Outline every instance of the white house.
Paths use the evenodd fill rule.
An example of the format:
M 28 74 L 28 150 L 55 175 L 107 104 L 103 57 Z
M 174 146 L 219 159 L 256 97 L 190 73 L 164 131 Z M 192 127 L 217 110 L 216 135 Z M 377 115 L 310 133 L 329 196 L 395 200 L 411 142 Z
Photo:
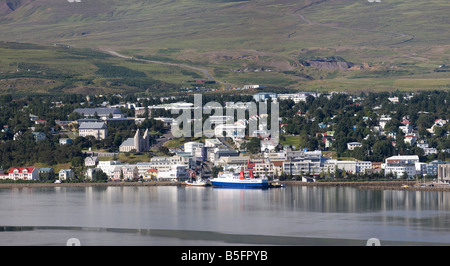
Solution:
M 157 176 L 157 180 L 160 181 L 170 181 L 174 180 L 179 181 L 187 180 L 189 178 L 189 174 L 185 165 L 172 165 L 169 171 L 158 171 Z
M 119 166 L 123 164 L 119 161 L 99 161 L 97 167 L 101 169 L 103 172 L 107 174 L 109 178 L 112 178 L 114 174 L 114 170 L 116 166 Z
M 74 171 L 71 169 L 61 169 L 59 172 L 59 180 L 66 180 L 70 178 L 74 178 Z
M 380 129 L 384 129 L 385 125 L 392 119 L 389 115 L 381 115 L 380 119 L 379 120 L 379 126 L 382 128 Z
M 205 139 L 205 147 L 210 147 L 212 148 L 221 146 L 223 144 L 216 138 L 214 139 Z
M 86 157 L 85 160 L 85 166 L 96 166 L 96 165 L 98 162 L 99 161 L 97 156 L 89 156 L 91 157 Z
M 391 173 L 400 178 L 406 173 L 409 178 L 412 178 L 417 173 L 416 168 L 416 164 L 419 163 L 419 157 L 416 155 L 397 155 L 399 156 L 394 156 L 390 157 L 385 160 L 385 164 L 381 165 L 383 169 L 384 167 L 385 175 Z
M 357 147 L 362 147 L 362 143 L 358 142 L 350 142 L 348 143 L 347 144 L 347 149 L 349 150 L 353 150 Z
M 41 140 L 45 140 L 46 138 L 46 137 L 45 133 L 41 132 L 32 132 L 33 137 L 36 142 Z
M 410 144 L 412 146 L 414 146 L 416 144 L 417 140 L 417 138 L 413 135 L 406 135 L 404 138 L 404 142 Z
M 265 139 L 260 141 L 261 151 L 262 152 L 269 152 L 274 151 L 278 143 L 271 139 L 267 139 L 267 138 Z
M 10 169 L 8 174 L 8 178 L 14 180 L 20 180 L 18 179 L 25 180 L 38 180 L 39 176 L 38 168 L 34 167 L 26 167 L 24 168 L 12 168 Z
M 184 151 L 196 157 L 203 157 L 204 153 L 204 144 L 199 142 L 186 142 L 188 143 L 184 143 Z

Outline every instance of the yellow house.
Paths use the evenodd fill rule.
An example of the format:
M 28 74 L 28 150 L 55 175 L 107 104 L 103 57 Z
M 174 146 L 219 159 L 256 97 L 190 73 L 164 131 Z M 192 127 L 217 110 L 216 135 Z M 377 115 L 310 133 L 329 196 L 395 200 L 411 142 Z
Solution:
M 150 168 L 152 169 L 147 170 L 145 174 L 144 179 L 146 181 L 156 180 L 157 178 L 158 170 L 154 168 Z

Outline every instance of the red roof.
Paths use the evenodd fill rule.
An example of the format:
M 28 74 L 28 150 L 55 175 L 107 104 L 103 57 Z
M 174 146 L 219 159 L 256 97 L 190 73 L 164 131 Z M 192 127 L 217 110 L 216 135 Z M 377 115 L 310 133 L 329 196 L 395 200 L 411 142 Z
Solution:
M 281 161 L 275 161 L 277 162 L 273 162 L 274 167 L 275 166 L 279 166 L 278 167 L 283 165 L 283 162 Z
M 153 168 L 148 170 L 147 169 L 147 173 L 154 172 L 158 172 L 158 170 Z
M 27 167 L 23 168 L 11 168 L 9 171 L 10 174 L 15 172 L 13 171 L 17 169 L 17 171 L 18 169 L 20 174 L 21 172 L 22 174 L 23 170 L 27 170 L 28 173 L 32 172 L 37 168 L 33 167 Z

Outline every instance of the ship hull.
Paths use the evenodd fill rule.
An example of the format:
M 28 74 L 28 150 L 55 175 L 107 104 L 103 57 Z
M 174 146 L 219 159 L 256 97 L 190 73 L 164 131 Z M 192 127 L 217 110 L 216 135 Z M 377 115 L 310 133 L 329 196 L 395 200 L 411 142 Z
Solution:
M 210 181 L 212 185 L 216 187 L 233 188 L 268 188 L 268 181 L 266 180 L 235 180 L 237 181 L 215 180 L 213 179 Z

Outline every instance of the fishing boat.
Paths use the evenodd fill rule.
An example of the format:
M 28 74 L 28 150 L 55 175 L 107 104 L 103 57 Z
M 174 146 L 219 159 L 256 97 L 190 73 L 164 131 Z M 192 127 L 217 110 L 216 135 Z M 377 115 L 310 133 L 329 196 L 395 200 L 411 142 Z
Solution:
M 240 173 L 223 172 L 219 172 L 218 177 L 210 180 L 211 184 L 216 187 L 244 188 L 268 188 L 269 184 L 267 178 L 257 178 L 253 176 L 253 172 L 249 170 L 249 175 L 250 176 L 246 177 L 243 170 L 243 168 Z
M 187 186 L 197 186 L 201 187 L 208 186 L 209 184 L 207 180 L 203 179 L 202 179 L 201 175 L 197 177 L 195 172 L 191 171 L 190 174 L 190 179 L 186 181 L 185 182 Z

